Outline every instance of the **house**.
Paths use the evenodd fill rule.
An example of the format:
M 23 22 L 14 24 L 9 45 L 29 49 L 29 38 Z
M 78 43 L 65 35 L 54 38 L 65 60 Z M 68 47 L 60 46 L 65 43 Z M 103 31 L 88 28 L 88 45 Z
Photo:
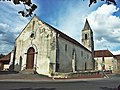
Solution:
M 117 60 L 115 56 L 108 50 L 98 50 L 94 51 L 94 58 L 97 63 L 96 66 L 96 70 L 112 70 L 114 73 L 117 69 Z
M 13 60 L 13 51 L 10 52 L 10 53 L 1 58 L 0 59 L 0 71 L 9 70 L 10 70 L 10 65 L 11 67 L 12 63 L 11 61 Z
M 51 74 L 60 73 L 68 73 L 72 72 L 75 73 L 79 71 L 92 70 L 93 70 L 93 57 L 92 53 L 93 47 L 93 43 L 91 43 L 91 42 L 93 38 L 89 38 L 89 37 L 93 37 L 91 32 L 93 31 L 88 27 L 86 28 L 87 25 L 85 24 L 84 28 L 85 30 L 82 30 L 82 36 L 86 39 L 82 39 L 82 41 L 87 40 L 88 43 L 87 44 L 89 43 L 89 49 L 85 46 L 81 44 L 80 43 L 69 36 L 60 31 L 48 24 L 43 21 L 36 16 L 34 16 L 22 31 L 16 39 L 16 41 L 15 48 L 16 46 L 15 53 L 14 69 L 15 71 L 24 72 L 29 72 L 33 73 L 36 72 L 39 74 L 41 74 L 51 76 Z M 88 21 L 85 22 L 88 23 Z M 87 33 L 87 34 L 84 33 L 88 32 Z M 90 39 L 90 43 L 89 41 Z
M 120 73 L 120 54 L 114 56 L 117 58 L 117 67 L 118 65 L 117 73 Z

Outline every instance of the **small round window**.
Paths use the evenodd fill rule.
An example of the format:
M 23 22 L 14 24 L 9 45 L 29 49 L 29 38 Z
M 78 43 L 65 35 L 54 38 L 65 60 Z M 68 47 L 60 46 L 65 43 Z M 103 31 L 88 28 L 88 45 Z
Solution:
M 34 37 L 34 33 L 31 33 L 30 37 L 33 38 Z

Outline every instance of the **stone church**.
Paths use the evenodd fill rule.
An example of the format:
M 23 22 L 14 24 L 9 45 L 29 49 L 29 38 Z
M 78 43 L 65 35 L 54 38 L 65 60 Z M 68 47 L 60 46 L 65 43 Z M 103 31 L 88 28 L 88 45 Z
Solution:
M 68 73 L 72 72 L 75 73 L 80 71 L 91 70 L 94 68 L 93 57 L 93 53 L 92 53 L 94 50 L 93 34 L 92 29 L 91 29 L 87 20 L 86 21 L 85 25 L 82 31 L 82 44 L 80 44 L 80 43 L 69 36 L 60 31 L 48 24 L 41 20 L 36 16 L 34 16 L 22 31 L 16 39 L 15 52 L 14 70 L 16 71 L 23 72 L 36 72 L 39 74 L 41 74 L 51 76 L 51 74 L 60 73 Z

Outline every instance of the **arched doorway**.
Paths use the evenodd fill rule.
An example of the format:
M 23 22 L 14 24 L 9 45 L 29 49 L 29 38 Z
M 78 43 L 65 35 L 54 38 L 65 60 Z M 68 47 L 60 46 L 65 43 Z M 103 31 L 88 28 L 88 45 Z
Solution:
M 30 47 L 27 52 L 27 56 L 26 65 L 26 69 L 33 69 L 34 65 L 34 57 L 35 51 L 33 47 Z

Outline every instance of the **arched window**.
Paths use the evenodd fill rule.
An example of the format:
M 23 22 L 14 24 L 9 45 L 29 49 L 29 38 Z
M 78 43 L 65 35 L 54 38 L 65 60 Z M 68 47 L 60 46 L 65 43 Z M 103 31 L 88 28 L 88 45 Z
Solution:
M 86 33 L 85 35 L 85 39 L 88 39 L 88 35 Z
M 72 54 L 72 59 L 75 59 L 76 57 L 76 53 L 74 48 Z
M 65 44 L 65 50 L 67 53 L 67 44 Z

